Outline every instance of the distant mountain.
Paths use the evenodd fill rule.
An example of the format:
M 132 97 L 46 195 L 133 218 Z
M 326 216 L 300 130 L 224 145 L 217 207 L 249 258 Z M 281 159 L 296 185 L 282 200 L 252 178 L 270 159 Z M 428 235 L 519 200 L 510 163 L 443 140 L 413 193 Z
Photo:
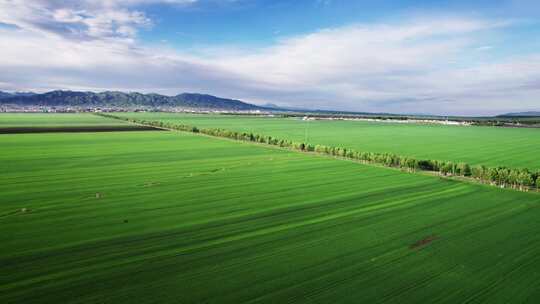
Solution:
M 31 92 L 17 92 L 11 93 L 0 91 L 0 99 L 11 98 L 11 97 L 24 96 L 28 96 L 35 95 L 35 93 Z
M 231 109 L 242 110 L 252 110 L 263 109 L 263 107 L 258 106 L 251 104 L 238 100 L 222 98 L 210 95 L 205 94 L 191 93 L 182 93 L 173 97 L 176 102 L 184 104 L 187 106 L 195 107 L 210 108 Z
M 496 116 L 499 117 L 540 117 L 540 111 L 530 111 L 526 112 L 523 112 L 509 113 L 501 115 Z
M 268 108 L 279 109 L 283 108 L 275 104 L 271 103 L 265 103 L 267 104 L 263 104 L 262 106 Z
M 265 110 L 266 108 L 243 102 L 238 100 L 222 98 L 210 95 L 193 93 L 185 93 L 174 96 L 167 96 L 153 93 L 149 94 L 144 94 L 135 92 L 129 93 L 114 91 L 109 91 L 97 93 L 91 92 L 68 91 L 58 90 L 41 94 L 25 95 L 11 95 L 0 99 L 0 104 L 12 104 L 22 106 L 43 106 L 56 107 L 60 106 L 83 107 L 177 107 L 232 110 Z
M 283 111 L 289 111 L 308 112 L 319 112 L 322 110 L 310 109 L 299 107 L 285 106 L 281 106 L 271 103 L 267 103 L 261 106 L 270 109 L 278 110 Z M 343 112 L 341 113 L 345 113 L 347 112 Z
M 308 114 L 327 115 L 352 115 L 375 116 L 408 116 L 404 114 L 377 113 L 367 112 L 342 111 L 336 110 L 331 110 L 311 109 L 302 107 L 286 106 L 281 106 L 271 103 L 265 103 L 262 107 L 273 110 L 287 112 L 292 112 Z

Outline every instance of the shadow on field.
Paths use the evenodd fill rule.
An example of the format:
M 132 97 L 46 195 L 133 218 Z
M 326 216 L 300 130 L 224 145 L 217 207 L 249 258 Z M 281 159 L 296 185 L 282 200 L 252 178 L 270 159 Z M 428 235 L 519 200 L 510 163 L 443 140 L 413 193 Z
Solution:
M 409 246 L 410 249 L 415 249 L 423 247 L 438 239 L 439 238 L 435 235 L 430 235 L 414 243 Z

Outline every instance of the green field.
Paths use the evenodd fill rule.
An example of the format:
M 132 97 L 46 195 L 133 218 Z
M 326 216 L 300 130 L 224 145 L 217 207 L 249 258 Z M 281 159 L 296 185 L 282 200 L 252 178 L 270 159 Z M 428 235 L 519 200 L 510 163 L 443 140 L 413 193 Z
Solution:
M 109 119 L 88 113 L 0 113 L 0 128 L 15 127 L 65 127 L 88 126 L 109 126 L 126 125 L 126 122 L 119 120 Z
M 179 132 L 111 132 L 103 133 L 0 135 L 0 244 L 0 303 L 309 303 L 471 303 L 536 302 L 540 296 L 540 198 L 539 194 L 525 193 L 401 172 L 393 169 L 365 166 L 356 163 Z
M 540 129 L 453 126 L 365 122 L 355 121 L 303 121 L 297 118 L 271 118 L 247 116 L 181 114 L 167 113 L 125 113 L 117 115 L 142 119 L 175 122 L 196 126 L 200 128 L 222 128 L 236 131 L 249 132 L 297 141 L 303 141 L 311 143 L 345 147 L 367 152 L 392 153 L 422 159 L 432 159 L 445 161 L 464 162 L 474 165 L 486 165 L 491 167 L 504 166 L 516 168 L 540 169 Z
M 142 126 L 128 123 L 120 120 L 107 118 L 87 113 L 60 113 L 56 114 L 46 113 L 0 113 L 0 134 L 42 133 L 61 132 L 99 132 L 122 131 L 127 131 L 148 130 L 152 128 Z

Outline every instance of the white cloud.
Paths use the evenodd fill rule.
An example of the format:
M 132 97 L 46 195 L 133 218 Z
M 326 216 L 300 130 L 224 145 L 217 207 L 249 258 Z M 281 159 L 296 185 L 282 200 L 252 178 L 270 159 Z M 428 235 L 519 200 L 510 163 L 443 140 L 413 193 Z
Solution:
M 194 1 L 172 1 L 164 0 L 160 1 L 142 0 L 113 1 L 107 0 L 66 1 L 52 0 L 0 0 L 0 22 L 11 24 L 23 29 L 55 34 L 72 39 L 134 38 L 139 27 L 151 25 L 151 21 L 141 12 L 130 8 L 131 5 L 136 5 L 161 2 L 174 3 L 185 3 Z
M 458 64 L 474 47 L 477 38 L 485 32 L 511 25 L 507 22 L 453 18 L 414 20 L 398 24 L 368 25 L 358 25 L 326 30 L 282 41 L 278 45 L 263 50 L 230 56 L 216 56 L 210 62 L 214 65 L 241 75 L 246 79 L 256 79 L 258 89 L 275 92 L 282 92 L 273 102 L 283 101 L 293 105 L 300 102 L 302 106 L 337 107 L 353 110 L 412 112 L 493 113 L 512 109 L 540 107 L 540 87 L 532 85 L 525 87 L 525 83 L 537 85 L 540 78 L 540 56 L 530 56 L 487 64 L 472 65 L 465 68 Z
M 422 67 L 427 68 L 436 59 L 459 52 L 467 44 L 465 34 L 496 26 L 496 23 L 454 19 L 437 20 L 433 20 L 403 24 L 367 26 L 360 25 L 334 29 L 328 29 L 304 36 L 284 40 L 276 46 L 255 53 L 216 59 L 215 64 L 244 74 L 248 77 L 262 71 L 266 72 L 258 77 L 270 83 L 298 85 L 305 84 L 319 85 L 324 82 L 342 81 L 358 83 L 354 77 L 389 75 Z M 341 77 L 346 74 L 352 77 Z
M 493 49 L 493 47 L 488 45 L 484 46 L 481 46 L 476 48 L 477 51 L 488 51 L 492 49 Z
M 258 49 L 216 47 L 199 51 L 197 55 L 166 48 L 166 43 L 155 47 L 142 45 L 136 38 L 138 28 L 151 25 L 151 21 L 139 10 L 139 6 L 158 2 L 184 5 L 194 2 L 189 0 L 161 0 L 81 1 L 71 5 L 63 5 L 64 1 L 0 1 L 0 23 L 16 24 L 17 28 L 0 28 L 0 89 L 24 90 L 31 89 L 45 90 L 62 88 L 75 89 L 119 89 L 174 94 L 183 91 L 200 91 L 258 102 L 269 102 L 297 106 L 373 111 L 473 114 L 488 114 L 516 110 L 538 109 L 540 105 L 540 54 L 481 62 L 466 61 L 471 53 L 482 54 L 485 33 L 495 33 L 502 27 L 513 26 L 508 22 L 475 18 L 437 17 L 411 19 L 391 24 L 358 24 L 345 27 L 321 30 L 310 34 L 286 38 L 269 47 Z

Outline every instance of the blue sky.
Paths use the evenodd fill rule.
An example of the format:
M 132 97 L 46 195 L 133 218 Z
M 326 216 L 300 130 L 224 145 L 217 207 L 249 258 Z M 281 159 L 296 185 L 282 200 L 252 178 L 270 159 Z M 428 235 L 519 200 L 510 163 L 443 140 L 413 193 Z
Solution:
M 406 0 L 355 1 L 335 0 L 276 1 L 262 0 L 0 0 L 0 71 L 0 90 L 24 90 L 45 91 L 53 89 L 142 91 L 172 95 L 186 91 L 194 91 L 241 99 L 258 104 L 271 103 L 287 106 L 381 112 L 487 115 L 513 111 L 540 110 L 540 38 L 540 2 L 530 0 L 478 1 Z
M 236 43 L 262 45 L 271 43 L 280 37 L 310 33 L 323 28 L 339 27 L 355 23 L 369 23 L 393 21 L 412 15 L 422 15 L 452 13 L 458 13 L 472 16 L 479 15 L 508 18 L 535 18 L 534 12 L 520 9 L 520 5 L 507 1 L 489 1 L 480 0 L 474 1 L 409 0 L 393 1 L 309 0 L 305 1 L 265 0 L 238 0 L 236 1 L 202 1 L 197 5 L 172 7 L 168 4 L 146 5 L 145 10 L 155 21 L 156 26 L 149 30 L 141 33 L 142 40 L 157 42 L 167 40 L 176 46 L 187 47 L 194 44 Z

